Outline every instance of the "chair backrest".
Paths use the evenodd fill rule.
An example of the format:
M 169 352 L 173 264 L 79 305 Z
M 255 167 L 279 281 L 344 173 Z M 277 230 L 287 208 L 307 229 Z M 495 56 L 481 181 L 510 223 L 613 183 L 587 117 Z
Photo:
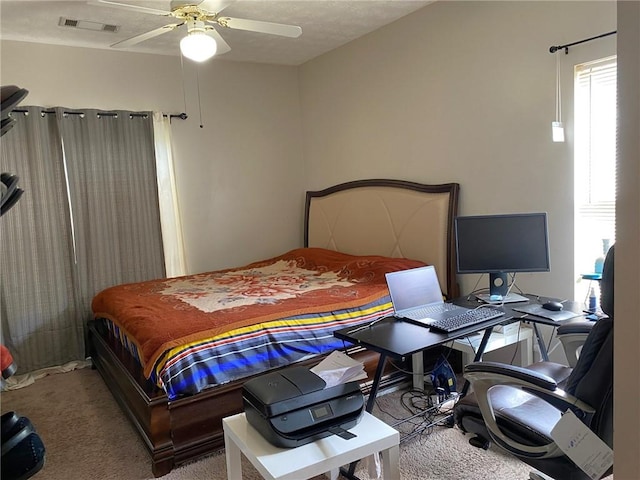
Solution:
M 613 435 L 613 310 L 614 247 L 612 246 L 606 256 L 601 283 L 601 308 L 610 317 L 598 320 L 594 325 L 586 340 L 576 364 L 565 385 L 565 390 L 595 408 L 596 412 L 590 424 L 591 429 L 612 448 Z
M 600 282 L 601 302 L 601 308 L 609 317 L 613 317 L 614 313 L 614 255 L 615 245 L 612 245 L 607 253 L 603 267 L 602 278 Z

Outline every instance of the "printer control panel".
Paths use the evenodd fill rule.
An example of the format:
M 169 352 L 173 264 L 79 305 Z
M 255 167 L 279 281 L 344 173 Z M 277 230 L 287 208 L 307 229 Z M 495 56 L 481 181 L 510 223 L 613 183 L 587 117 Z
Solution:
M 276 416 L 270 419 L 270 422 L 276 430 L 284 434 L 290 434 L 314 427 L 331 425 L 333 419 L 338 419 L 362 410 L 364 404 L 362 394 L 355 394 L 331 399 L 325 402 L 313 405 Z
M 310 408 L 311 415 L 314 421 L 322 421 L 328 418 L 332 418 L 333 413 L 331 409 L 330 404 L 326 403 L 321 405 L 315 406 Z

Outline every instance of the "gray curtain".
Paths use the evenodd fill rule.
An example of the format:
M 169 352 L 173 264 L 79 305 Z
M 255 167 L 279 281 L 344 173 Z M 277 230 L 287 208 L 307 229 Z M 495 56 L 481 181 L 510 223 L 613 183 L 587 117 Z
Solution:
M 95 110 L 83 110 L 83 114 L 59 107 L 56 111 L 67 164 L 78 268 L 79 287 L 83 300 L 90 300 L 99 291 L 111 285 L 133 282 L 165 276 L 161 236 L 152 123 L 151 115 L 140 115 L 122 111 L 106 113 Z M 86 304 L 86 314 L 90 314 L 90 304 Z
M 26 191 L 16 205 L 0 219 L 1 311 L 2 341 L 11 351 L 17 363 L 18 374 L 84 357 L 83 326 L 76 319 L 78 300 L 71 285 L 75 284 L 69 212 L 64 206 L 68 202 L 61 145 L 55 117 L 51 115 L 41 115 L 39 108 L 29 107 L 27 114 L 14 114 L 16 122 L 13 128 L 2 137 L 0 165 L 2 171 L 14 172 L 20 179 L 19 185 Z
M 98 291 L 110 285 L 164 277 L 164 267 L 157 195 L 152 121 L 150 116 L 124 112 L 76 111 L 56 107 L 53 113 L 40 114 L 41 108 L 28 107 L 28 115 L 17 114 L 16 126 L 2 138 L 2 171 L 16 172 L 25 193 L 15 207 L 1 219 L 0 261 L 2 265 L 2 340 L 15 355 L 20 374 L 85 358 L 84 334 L 87 320 L 91 318 L 91 300 Z

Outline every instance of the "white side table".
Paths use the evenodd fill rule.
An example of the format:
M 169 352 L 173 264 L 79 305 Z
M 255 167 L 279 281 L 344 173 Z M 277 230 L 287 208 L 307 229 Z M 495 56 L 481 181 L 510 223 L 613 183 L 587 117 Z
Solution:
M 311 443 L 294 448 L 284 449 L 272 445 L 256 430 L 247 421 L 244 413 L 224 418 L 223 423 L 226 456 L 227 476 L 228 480 L 238 480 L 242 479 L 241 452 L 266 480 L 301 480 L 329 472 L 332 479 L 337 477 L 339 468 L 378 452 L 382 454 L 383 475 L 385 480 L 399 480 L 399 432 L 365 411 L 359 423 L 349 431 L 357 436 L 348 440 L 332 435 Z

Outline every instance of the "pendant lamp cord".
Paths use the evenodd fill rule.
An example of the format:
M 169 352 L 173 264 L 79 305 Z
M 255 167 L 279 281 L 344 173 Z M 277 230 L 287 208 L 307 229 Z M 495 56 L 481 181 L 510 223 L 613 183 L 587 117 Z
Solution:
M 556 53 L 556 122 L 562 122 L 561 111 L 561 86 L 560 63 L 560 54 Z

